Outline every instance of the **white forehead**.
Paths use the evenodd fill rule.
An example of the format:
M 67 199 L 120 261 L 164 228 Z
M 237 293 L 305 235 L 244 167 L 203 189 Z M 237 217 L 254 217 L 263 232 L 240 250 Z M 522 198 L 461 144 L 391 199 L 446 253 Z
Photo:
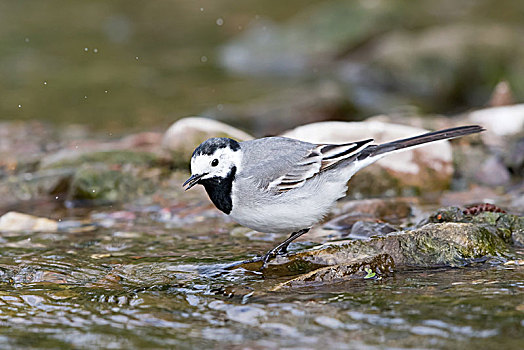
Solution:
M 207 172 L 211 167 L 211 162 L 215 159 L 219 159 L 219 164 L 216 168 L 216 172 L 220 169 L 229 170 L 231 163 L 237 167 L 237 172 L 239 169 L 242 155 L 240 150 L 234 151 L 229 148 L 219 148 L 211 155 L 205 154 L 201 154 L 196 156 L 191 159 L 191 173 L 196 174 Z M 227 166 L 227 169 L 224 168 Z

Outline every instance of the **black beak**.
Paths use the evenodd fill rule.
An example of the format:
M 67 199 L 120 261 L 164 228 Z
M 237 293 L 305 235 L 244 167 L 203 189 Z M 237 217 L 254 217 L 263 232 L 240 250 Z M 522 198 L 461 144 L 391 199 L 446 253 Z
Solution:
M 189 185 L 188 186 L 185 190 L 186 191 L 188 190 L 199 183 L 200 179 L 204 176 L 208 174 L 206 173 L 198 175 L 192 175 L 189 179 L 184 182 L 183 186 Z

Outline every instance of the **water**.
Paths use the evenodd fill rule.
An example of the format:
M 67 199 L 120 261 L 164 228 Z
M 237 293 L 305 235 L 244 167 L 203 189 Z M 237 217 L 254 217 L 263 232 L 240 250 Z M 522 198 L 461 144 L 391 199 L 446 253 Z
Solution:
M 283 80 L 255 79 L 229 75 L 219 67 L 217 48 L 252 24 L 265 18 L 283 21 L 296 13 L 298 8 L 318 1 L 248 1 L 215 0 L 183 1 L 95 1 L 91 2 L 52 0 L 44 4 L 25 1 L 8 1 L 0 3 L 0 70 L 3 80 L 0 90 L 0 120 L 44 120 L 62 124 L 81 123 L 98 130 L 149 129 L 156 127 L 164 128 L 180 117 L 214 111 L 218 104 L 242 101 L 266 95 L 272 89 L 292 84 Z
M 348 349 L 403 348 L 520 349 L 524 343 L 524 266 L 486 263 L 459 269 L 399 270 L 384 279 L 357 279 L 328 285 L 268 291 L 288 278 L 265 278 L 260 274 L 242 270 L 224 271 L 224 264 L 239 261 L 267 251 L 281 237 L 250 234 L 225 219 L 202 196 L 195 200 L 170 189 L 171 198 L 144 198 L 120 207 L 115 206 L 65 209 L 63 199 L 11 203 L 11 197 L 0 201 L 2 211 L 15 210 L 56 219 L 96 221 L 100 226 L 94 230 L 77 230 L 46 233 L 0 233 L 0 348 L 5 349 L 121 349 L 175 348 L 180 349 L 282 349 Z M 319 0 L 257 1 L 253 0 L 145 1 L 90 1 L 52 0 L 44 2 L 0 1 L 0 120 L 41 120 L 66 125 L 81 123 L 113 136 L 121 131 L 163 129 L 182 116 L 225 110 L 250 100 L 266 112 L 276 108 L 262 98 L 296 86 L 306 86 L 310 77 L 236 75 L 219 68 L 217 48 L 253 24 L 270 18 L 280 24 Z M 13 150 L 28 148 L 18 161 L 33 153 L 38 155 L 54 133 L 34 134 L 21 132 Z M 516 69 L 504 75 L 506 63 L 480 70 L 492 73 L 490 85 L 505 77 L 519 81 Z M 502 8 L 498 2 L 487 2 L 490 10 L 493 3 L 497 10 L 482 11 L 503 21 L 506 16 L 519 23 L 511 6 Z M 333 111 L 323 111 L 321 117 L 328 115 L 351 118 L 354 106 L 344 103 Z M 447 11 L 434 13 L 442 17 L 460 15 L 454 5 Z M 60 137 L 76 139 L 74 125 Z M 468 92 L 480 84 L 474 82 L 462 88 Z M 475 99 L 485 104 L 489 92 Z M 518 259 L 524 256 L 523 250 L 515 252 Z M 284 102 L 276 110 L 286 112 Z M 179 189 L 182 177 L 173 184 Z M 332 79 L 323 73 L 318 79 Z M 245 121 L 233 121 L 244 128 Z M 406 21 L 399 20 L 402 31 Z
M 314 349 L 322 347 L 336 349 L 411 348 L 518 349 L 524 340 L 524 266 L 483 264 L 459 269 L 401 270 L 381 280 L 354 280 L 322 286 L 267 292 L 270 288 L 287 279 L 264 278 L 261 274 L 241 270 L 223 271 L 224 264 L 250 257 L 269 248 L 273 242 L 252 240 L 243 235 L 232 235 L 234 224 L 226 222 L 211 209 L 199 206 L 185 208 L 185 221 L 179 221 L 176 215 L 168 217 L 158 208 L 148 206 L 121 211 L 114 208 L 92 210 L 54 211 L 54 215 L 68 214 L 68 219 L 93 218 L 107 227 L 85 232 L 29 233 L 5 233 L 1 235 L 3 250 L 0 259 L 0 342 L 3 348 L 17 349 L 76 348 L 133 349 L 169 347 L 183 348 L 241 348 L 272 349 L 287 348 Z

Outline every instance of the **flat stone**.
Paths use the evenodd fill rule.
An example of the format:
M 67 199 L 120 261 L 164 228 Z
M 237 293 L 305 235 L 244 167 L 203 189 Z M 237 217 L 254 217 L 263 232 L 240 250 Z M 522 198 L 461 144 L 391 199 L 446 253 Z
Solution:
M 47 218 L 38 217 L 22 213 L 16 212 L 8 212 L 0 217 L 0 232 L 56 232 L 58 229 L 58 222 Z

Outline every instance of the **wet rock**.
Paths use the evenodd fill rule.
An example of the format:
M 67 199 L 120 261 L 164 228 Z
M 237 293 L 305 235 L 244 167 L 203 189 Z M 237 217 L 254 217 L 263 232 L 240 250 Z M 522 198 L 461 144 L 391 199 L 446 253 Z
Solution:
M 8 176 L 0 181 L 0 204 L 7 206 L 16 204 L 20 201 L 27 201 L 48 198 L 50 195 L 59 200 L 64 200 L 64 195 L 67 191 L 72 178 L 76 171 L 74 168 L 63 168 L 59 169 L 54 169 L 44 170 L 16 175 Z
M 72 276 L 56 271 L 49 270 L 35 265 L 26 265 L 14 267 L 12 266 L 5 265 L 0 267 L 0 283 L 12 284 L 13 283 L 39 283 L 62 284 L 73 283 L 77 282 Z
M 524 227 L 524 217 L 502 213 L 484 212 L 478 215 L 472 216 L 465 215 L 459 208 L 449 208 L 440 211 L 421 224 L 418 228 L 390 234 L 384 237 L 374 238 L 368 241 L 343 241 L 324 245 L 308 251 L 277 257 L 269 263 L 264 271 L 265 275 L 279 276 L 305 273 L 329 266 L 342 265 L 349 261 L 368 258 L 381 254 L 387 254 L 391 256 L 397 266 L 436 267 L 441 266 L 463 266 L 473 262 L 491 257 L 500 257 L 508 255 L 508 246 L 514 234 L 517 242 Z M 258 270 L 261 266 L 260 261 L 254 260 L 234 267 L 241 267 L 251 270 Z
M 104 164 L 86 164 L 78 169 L 73 178 L 68 196 L 69 200 L 94 200 L 100 203 L 109 202 L 119 202 L 153 193 L 156 188 L 155 183 L 152 177 L 147 175 L 148 169 L 138 168 L 128 164 L 118 169 L 113 168 Z
M 503 240 L 491 230 L 481 225 L 462 223 L 443 223 L 441 224 L 427 224 L 407 235 L 401 234 L 384 238 L 382 242 L 376 241 L 376 247 L 383 249 L 392 255 L 396 264 L 402 265 L 428 267 L 437 266 L 464 266 L 478 259 L 507 255 L 507 246 Z
M 522 229 L 520 230 L 514 231 L 512 234 L 512 243 L 517 247 L 524 247 L 524 229 Z
M 58 222 L 47 218 L 37 217 L 31 215 L 15 212 L 8 212 L 0 217 L 0 232 L 56 232 L 58 229 Z
M 476 224 L 494 233 L 508 243 L 515 241 L 520 242 L 520 238 L 519 238 L 524 230 L 524 216 L 520 216 L 496 211 L 477 211 L 473 214 L 468 210 L 464 210 L 457 207 L 451 207 L 447 208 L 442 208 L 433 215 L 432 215 L 425 221 L 423 223 L 429 222 L 433 223 L 440 222 L 471 223 Z
M 352 227 L 350 232 L 347 238 L 354 239 L 368 240 L 373 237 L 380 236 L 384 236 L 390 233 L 398 231 L 398 229 L 391 225 L 386 223 L 375 222 L 363 221 L 357 221 Z
M 213 137 L 228 137 L 240 141 L 250 140 L 254 137 L 238 129 L 218 121 L 212 119 L 196 117 L 190 117 L 188 118 L 183 118 L 177 121 L 170 126 L 163 136 L 162 145 L 164 149 L 171 153 L 173 161 L 176 165 L 182 168 L 187 168 L 192 154 L 195 148 L 201 143 L 207 139 Z
M 74 151 L 67 151 L 70 153 L 58 153 L 43 159 L 41 165 L 41 169 L 66 168 L 75 168 L 87 163 L 100 163 L 108 165 L 119 165 L 130 164 L 142 166 L 152 166 L 159 162 L 159 157 L 155 153 L 127 150 L 114 150 L 92 151 L 87 151 L 83 150 L 82 152 Z
M 65 142 L 59 151 L 50 153 L 42 158 L 39 165 L 40 169 L 75 167 L 87 162 L 101 162 L 115 164 L 123 164 L 127 163 L 140 164 L 150 164 L 159 161 L 160 155 L 161 134 L 154 132 L 144 132 L 136 134 L 132 134 L 117 140 L 96 140 L 86 137 Z
M 446 140 L 412 150 L 390 155 L 356 174 L 350 183 L 350 193 L 357 195 L 379 195 L 392 192 L 397 194 L 422 191 L 439 191 L 449 187 L 453 171 L 451 146 Z M 282 135 L 314 143 L 341 143 L 359 140 L 366 138 L 373 138 L 376 143 L 380 143 L 413 136 L 427 132 L 427 130 L 396 124 L 390 124 L 376 121 L 366 122 L 327 122 L 308 124 L 287 132 Z
M 395 266 L 393 259 L 388 254 L 381 254 L 371 258 L 361 259 L 353 261 L 348 261 L 343 264 L 321 268 L 302 275 L 298 277 L 277 285 L 271 291 L 278 291 L 287 288 L 297 288 L 308 287 L 327 283 L 331 284 L 350 279 L 379 278 L 393 274 Z

